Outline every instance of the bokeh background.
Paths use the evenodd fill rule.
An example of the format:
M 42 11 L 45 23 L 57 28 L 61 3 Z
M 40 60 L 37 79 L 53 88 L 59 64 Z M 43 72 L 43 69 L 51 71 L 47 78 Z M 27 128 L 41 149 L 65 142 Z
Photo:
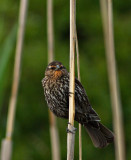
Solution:
M 29 3 L 25 34 L 23 51 L 20 83 L 17 103 L 16 118 L 13 139 L 13 155 L 12 160 L 36 160 L 51 159 L 51 153 L 49 127 L 48 110 L 44 97 L 41 81 L 44 76 L 44 72 L 47 65 L 47 33 L 46 10 L 46 0 L 31 0 Z M 81 71 L 81 81 L 86 90 L 91 103 L 93 107 L 98 113 L 102 119 L 102 123 L 111 129 L 113 128 L 112 123 L 112 117 L 107 70 L 104 45 L 101 15 L 99 1 L 95 0 L 77 1 L 76 8 L 77 6 L 77 26 L 79 43 Z M 131 159 L 131 126 L 130 128 L 131 120 L 131 101 L 130 97 L 131 93 L 131 15 L 131 1 L 127 0 L 113 0 L 114 18 L 114 27 L 115 43 L 116 57 L 121 95 L 122 107 L 124 118 L 124 125 L 126 146 L 127 160 Z M 5 137 L 5 133 L 8 107 L 11 90 L 12 79 L 14 63 L 16 36 L 16 25 L 18 21 L 19 5 L 19 0 L 1 0 L 0 3 L 0 141 Z M 55 50 L 55 60 L 62 61 L 68 70 L 69 67 L 69 1 L 63 0 L 54 0 L 54 28 Z M 94 148 L 91 141 L 84 128 L 82 128 L 83 160 L 87 159 L 92 160 L 98 158 L 102 160 L 115 160 L 114 146 L 113 143 L 103 150 Z M 60 140 L 61 152 L 61 159 L 66 160 L 66 151 L 67 133 L 66 135 L 67 120 L 57 119 Z M 78 132 L 77 132 L 75 142 L 75 160 L 78 160 Z M 78 123 L 74 124 L 78 129 Z

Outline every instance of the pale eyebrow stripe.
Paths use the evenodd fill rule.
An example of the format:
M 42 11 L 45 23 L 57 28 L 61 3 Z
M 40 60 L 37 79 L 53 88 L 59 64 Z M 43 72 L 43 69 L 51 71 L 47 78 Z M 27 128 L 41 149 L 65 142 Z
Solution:
M 56 67 L 55 68 L 57 67 L 55 66 L 50 66 L 48 68 Z

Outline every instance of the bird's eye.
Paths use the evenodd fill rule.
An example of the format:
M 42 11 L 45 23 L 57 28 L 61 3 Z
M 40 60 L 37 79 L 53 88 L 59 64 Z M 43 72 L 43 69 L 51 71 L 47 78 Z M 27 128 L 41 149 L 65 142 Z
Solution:
M 51 67 L 51 69 L 56 69 L 56 67 Z

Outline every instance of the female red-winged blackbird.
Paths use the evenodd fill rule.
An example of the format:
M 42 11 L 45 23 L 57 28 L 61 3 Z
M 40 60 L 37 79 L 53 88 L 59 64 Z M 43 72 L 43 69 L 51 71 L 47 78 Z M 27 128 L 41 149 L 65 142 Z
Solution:
M 65 67 L 59 62 L 55 61 L 50 63 L 47 67 L 45 72 L 45 76 L 42 81 L 42 83 L 44 90 L 45 98 L 47 102 L 49 108 L 56 116 L 68 119 L 69 111 L 69 74 Z M 108 129 L 100 123 L 100 119 L 98 115 L 94 110 L 90 104 L 88 98 L 84 89 L 81 83 L 76 79 L 75 80 L 75 120 L 86 128 L 88 133 L 91 138 L 94 145 L 96 147 L 102 148 L 107 146 L 109 143 L 113 142 L 114 138 L 113 133 Z

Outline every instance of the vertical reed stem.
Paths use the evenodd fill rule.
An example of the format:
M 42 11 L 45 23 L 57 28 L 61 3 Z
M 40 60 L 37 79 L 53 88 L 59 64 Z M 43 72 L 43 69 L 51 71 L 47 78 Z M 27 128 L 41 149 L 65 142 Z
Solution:
M 77 35 L 77 28 L 76 31 L 76 46 L 77 60 L 77 68 L 78 76 L 78 80 L 81 81 L 80 74 L 80 67 L 79 54 L 78 40 Z M 82 139 L 81 128 L 81 124 L 79 124 L 79 160 L 82 160 Z
M 26 17 L 27 10 L 27 6 L 28 0 L 21 0 L 20 3 L 19 21 L 18 32 L 17 36 L 16 51 L 15 61 L 14 68 L 13 82 L 12 86 L 12 90 L 9 104 L 9 108 L 7 122 L 6 134 L 6 138 L 4 139 L 2 143 L 1 160 L 9 160 L 11 159 L 12 147 L 12 140 L 11 142 L 14 126 L 15 117 L 16 103 L 17 99 L 18 91 L 19 84 L 20 74 L 21 58 L 23 45 L 24 33 Z
M 47 0 L 47 29 L 48 45 L 48 63 L 52 62 L 54 59 L 54 42 L 53 25 L 53 7 L 52 0 Z M 52 159 L 55 160 L 60 160 L 60 153 L 59 140 L 58 131 L 56 123 L 56 118 L 51 111 L 49 111 L 50 127 L 50 133 L 51 141 L 52 155 Z
M 69 119 L 68 130 L 70 130 L 70 132 L 68 132 L 67 137 L 67 160 L 73 160 L 74 158 L 74 153 L 75 131 L 74 124 L 75 108 L 75 93 L 74 95 L 75 87 L 75 44 L 76 34 L 75 27 L 76 21 L 75 23 L 76 15 L 76 1 L 74 0 L 70 0 L 70 75 L 69 92 L 70 93 L 69 100 Z
M 103 19 L 104 33 L 105 39 L 106 53 L 107 63 L 109 82 L 110 86 L 111 100 L 112 106 L 113 120 L 115 136 L 115 147 L 116 159 L 119 160 L 125 160 L 125 150 L 124 137 L 123 120 L 121 102 L 120 97 L 119 86 L 118 81 L 116 64 L 115 57 L 114 41 L 113 30 L 113 23 L 112 0 L 101 0 L 101 8 Z
M 47 32 L 48 46 L 48 61 L 49 63 L 53 61 L 54 59 L 54 39 L 53 24 L 53 2 L 52 1 L 54 0 L 47 0 Z

